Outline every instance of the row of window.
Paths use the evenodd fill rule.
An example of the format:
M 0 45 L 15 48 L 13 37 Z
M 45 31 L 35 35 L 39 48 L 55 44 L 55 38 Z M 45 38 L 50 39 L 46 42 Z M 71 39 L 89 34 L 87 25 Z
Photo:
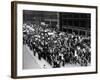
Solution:
M 91 14 L 87 14 L 79 13 L 61 13 L 61 16 L 64 18 L 91 18 Z
M 90 20 L 86 19 L 62 19 L 61 23 L 63 24 L 61 25 L 74 26 L 87 28 L 90 28 L 91 23 Z
M 77 35 L 81 35 L 90 36 L 90 32 L 89 31 L 85 31 L 76 29 L 72 29 L 64 28 L 61 30 L 68 33 L 73 33 L 73 32 Z

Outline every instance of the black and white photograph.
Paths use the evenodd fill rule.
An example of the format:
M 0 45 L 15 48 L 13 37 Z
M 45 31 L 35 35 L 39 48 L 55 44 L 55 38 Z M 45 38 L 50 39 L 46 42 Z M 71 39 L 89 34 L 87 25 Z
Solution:
M 23 69 L 39 69 L 55 68 L 70 67 L 87 66 L 91 66 L 91 14 L 83 13 L 77 13 L 59 12 L 40 11 L 23 10 Z
M 14 78 L 29 77 L 37 77 L 54 76 L 58 76 L 80 74 L 86 74 L 97 73 L 97 7 L 95 6 L 87 6 L 77 5 L 57 4 L 48 3 L 22 2 L 18 2 L 14 1 L 16 2 L 12 2 L 12 49 L 12 75 Z

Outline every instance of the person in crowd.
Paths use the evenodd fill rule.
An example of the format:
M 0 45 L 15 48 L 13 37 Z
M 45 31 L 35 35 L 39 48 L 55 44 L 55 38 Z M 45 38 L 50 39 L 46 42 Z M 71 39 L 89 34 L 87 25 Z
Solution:
M 90 42 L 91 38 L 88 36 L 84 36 L 80 35 L 82 36 L 77 35 L 73 32 L 74 33 L 70 34 L 66 32 L 56 30 L 56 28 L 52 27 L 51 28 L 48 24 L 45 29 L 45 24 L 44 27 L 40 25 L 34 24 L 25 23 L 23 26 L 23 43 L 24 45 L 28 45 L 31 51 L 32 49 L 34 56 L 38 55 L 38 59 L 41 60 L 41 58 L 45 59 L 53 68 L 60 67 L 64 66 L 68 64 L 80 64 L 80 66 L 87 66 L 90 62 L 91 64 L 91 40 Z

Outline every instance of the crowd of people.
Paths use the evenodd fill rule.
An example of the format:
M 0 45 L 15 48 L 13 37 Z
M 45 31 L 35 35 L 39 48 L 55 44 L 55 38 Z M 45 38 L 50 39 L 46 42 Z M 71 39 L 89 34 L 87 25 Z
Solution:
M 36 54 L 38 55 L 38 59 L 41 60 L 41 58 L 45 59 L 53 68 L 60 67 L 64 66 L 68 64 L 75 65 L 86 66 L 90 65 L 91 61 L 91 41 L 90 36 L 77 35 L 73 32 L 74 33 L 69 33 L 57 30 L 58 29 L 52 28 L 48 25 L 42 24 L 38 25 L 34 24 L 29 24 L 25 23 L 23 26 L 23 43 L 24 45 L 28 45 L 30 49 L 31 50 L 33 51 L 33 55 L 36 56 Z

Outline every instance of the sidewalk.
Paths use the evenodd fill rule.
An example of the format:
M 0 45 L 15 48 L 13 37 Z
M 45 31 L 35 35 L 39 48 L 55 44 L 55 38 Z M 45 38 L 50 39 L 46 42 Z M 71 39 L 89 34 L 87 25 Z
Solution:
M 30 55 L 32 57 L 33 60 L 29 60 L 31 64 L 30 64 L 30 68 L 32 66 L 33 63 L 32 62 L 34 62 L 37 63 L 37 65 L 39 65 L 39 67 L 36 68 L 41 68 L 41 69 L 49 69 L 53 67 L 46 61 L 42 57 L 41 60 L 38 59 L 38 55 L 36 54 L 35 56 L 33 55 L 33 51 L 31 51 L 27 45 L 24 45 L 24 47 L 28 51 L 28 55 Z M 35 66 L 35 64 L 34 65 Z M 32 62 L 31 62 L 32 61 Z M 45 66 L 44 66 L 45 65 Z

